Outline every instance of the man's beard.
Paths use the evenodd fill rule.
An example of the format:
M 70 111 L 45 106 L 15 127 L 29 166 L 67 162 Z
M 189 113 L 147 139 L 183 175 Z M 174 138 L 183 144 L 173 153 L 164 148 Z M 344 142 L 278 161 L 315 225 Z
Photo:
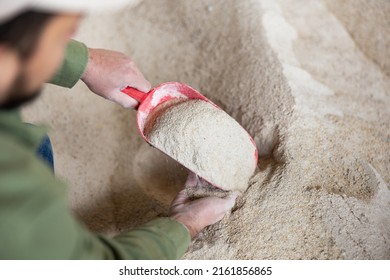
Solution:
M 39 88 L 38 90 L 30 92 L 25 90 L 26 85 L 26 81 L 25 76 L 21 73 L 16 79 L 13 84 L 10 91 L 6 94 L 7 98 L 6 97 L 5 101 L 0 104 L 0 109 L 3 110 L 12 110 L 31 102 L 34 100 L 41 94 L 42 88 Z

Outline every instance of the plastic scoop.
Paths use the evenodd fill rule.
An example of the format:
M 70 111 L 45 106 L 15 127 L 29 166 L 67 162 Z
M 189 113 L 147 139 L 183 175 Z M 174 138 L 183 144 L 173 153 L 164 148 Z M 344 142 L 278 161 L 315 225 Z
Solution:
M 165 152 L 152 144 L 146 136 L 145 131 L 147 122 L 153 118 L 158 117 L 161 108 L 166 107 L 163 105 L 173 105 L 175 101 L 182 101 L 186 99 L 200 99 L 208 103 L 221 110 L 218 106 L 194 89 L 185 84 L 177 82 L 167 82 L 152 88 L 147 94 L 131 87 L 127 87 L 121 91 L 139 102 L 139 105 L 137 109 L 137 115 L 136 119 L 138 128 L 144 140 L 157 149 L 166 154 Z M 248 135 L 255 148 L 254 159 L 257 165 L 258 155 L 255 143 L 249 134 Z M 208 182 L 218 188 L 222 189 L 221 187 L 212 182 Z M 189 168 L 177 159 L 172 158 L 187 168 Z M 191 170 L 193 173 L 197 174 L 196 170 Z

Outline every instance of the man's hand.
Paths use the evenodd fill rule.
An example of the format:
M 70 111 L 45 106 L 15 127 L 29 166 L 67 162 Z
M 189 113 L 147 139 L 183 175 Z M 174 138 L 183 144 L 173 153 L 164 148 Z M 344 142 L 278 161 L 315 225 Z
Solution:
M 101 49 L 89 49 L 89 61 L 82 79 L 91 91 L 107 99 L 117 103 L 126 108 L 133 108 L 139 105 L 137 101 L 120 91 L 127 86 L 133 87 L 143 92 L 148 92 L 151 88 L 151 84 L 146 80 L 133 61 L 124 54 L 119 52 Z
M 234 206 L 238 193 L 234 193 L 226 198 L 208 197 L 190 201 L 187 196 L 185 190 L 182 190 L 173 201 L 170 208 L 170 217 L 184 224 L 189 231 L 192 239 L 204 228 L 221 220 L 228 211 Z M 194 173 L 190 173 L 185 186 L 193 186 L 202 182 L 198 179 Z

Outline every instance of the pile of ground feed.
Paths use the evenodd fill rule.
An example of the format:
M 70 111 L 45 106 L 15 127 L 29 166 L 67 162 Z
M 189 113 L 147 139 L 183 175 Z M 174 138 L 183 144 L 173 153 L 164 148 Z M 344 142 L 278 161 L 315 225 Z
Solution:
M 171 106 L 160 113 L 151 124 L 147 121 L 145 134 L 150 143 L 204 179 L 226 191 L 238 190 L 245 191 L 248 186 L 248 182 L 256 167 L 256 149 L 247 132 L 232 118 L 222 110 L 203 100 L 196 99 L 182 101 Z
M 367 259 L 390 258 L 390 101 L 389 54 L 388 1 L 344 1 L 328 0 L 324 1 L 284 0 L 213 1 L 145 0 L 132 9 L 125 9 L 114 15 L 97 15 L 86 19 L 79 38 L 89 46 L 115 49 L 130 54 L 154 86 L 170 80 L 183 82 L 200 91 L 234 118 L 253 136 L 259 151 L 259 170 L 250 181 L 250 186 L 239 199 L 233 212 L 216 225 L 206 228 L 192 244 L 184 258 L 191 259 Z M 56 173 L 70 181 L 72 208 L 91 229 L 106 233 L 121 232 L 167 212 L 170 200 L 184 185 L 187 171 L 144 142 L 137 132 L 134 112 L 123 110 L 89 93 L 87 88 L 79 84 L 71 92 L 50 88 L 39 102 L 25 112 L 28 121 L 46 121 L 52 128 L 51 134 L 56 155 Z

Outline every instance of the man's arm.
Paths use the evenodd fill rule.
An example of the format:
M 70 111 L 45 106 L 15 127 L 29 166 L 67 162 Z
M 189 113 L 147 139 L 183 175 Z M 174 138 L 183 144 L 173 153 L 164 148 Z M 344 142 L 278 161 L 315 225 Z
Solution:
M 195 200 L 189 200 L 184 191 L 180 192 L 172 204 L 170 212 L 171 218 L 159 218 L 134 229 L 112 238 L 90 232 L 73 216 L 67 205 L 66 192 L 66 186 L 62 182 L 55 178 L 48 166 L 36 156 L 35 151 L 45 131 L 37 127 L 26 127 L 16 113 L 4 112 L 0 119 L 4 121 L 0 126 L 0 259 L 177 259 L 182 257 L 190 242 L 190 233 L 192 238 L 205 227 L 220 220 L 234 206 L 235 196 L 224 199 L 212 197 Z M 16 135 L 15 130 L 19 131 Z
M 68 44 L 66 51 L 65 57 L 62 65 L 50 82 L 51 83 L 60 86 L 64 87 L 71 88 L 80 80 L 85 70 L 88 63 L 88 49 L 85 44 L 74 40 L 71 40 Z
M 126 108 L 134 108 L 139 105 L 136 100 L 121 92 L 122 89 L 131 86 L 143 92 L 148 92 L 152 86 L 145 78 L 135 64 L 129 57 L 122 53 L 114 51 L 101 49 L 95 49 L 87 48 L 83 43 L 73 40 L 71 40 L 67 47 L 64 61 L 61 67 L 50 82 L 56 85 L 71 88 L 81 79 L 88 87 L 91 91 L 100 96 L 116 103 Z
M 180 259 L 188 248 L 191 239 L 188 231 L 182 223 L 170 218 L 158 218 L 128 232 L 120 234 L 112 239 L 105 238 L 104 240 L 110 248 L 114 250 L 115 254 L 122 259 Z
M 0 143 L 2 152 L 0 158 L 0 259 L 177 259 L 182 257 L 190 242 L 190 236 L 186 228 L 180 223 L 170 218 L 159 218 L 135 229 L 112 238 L 92 233 L 76 220 L 68 208 L 66 196 L 66 186 L 55 178 L 45 164 L 36 158 L 35 154 L 10 137 L 1 134 Z

